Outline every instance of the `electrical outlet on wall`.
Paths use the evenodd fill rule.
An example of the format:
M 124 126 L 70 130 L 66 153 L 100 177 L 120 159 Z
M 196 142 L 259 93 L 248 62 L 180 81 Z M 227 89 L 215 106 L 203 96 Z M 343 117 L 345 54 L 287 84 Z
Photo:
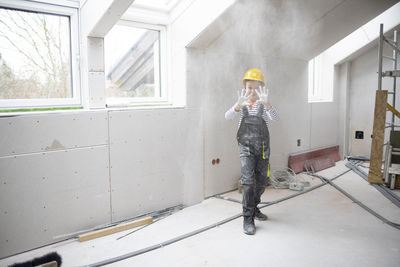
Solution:
M 355 139 L 364 139 L 364 132 L 362 131 L 355 131 Z
M 301 139 L 297 139 L 297 146 L 301 146 Z

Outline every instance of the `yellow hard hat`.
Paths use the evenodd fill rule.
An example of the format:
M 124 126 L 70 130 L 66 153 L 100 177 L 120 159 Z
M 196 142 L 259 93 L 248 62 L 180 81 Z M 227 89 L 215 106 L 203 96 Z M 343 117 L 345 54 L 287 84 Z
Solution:
M 245 81 L 248 80 L 253 80 L 257 81 L 262 82 L 263 86 L 265 86 L 265 83 L 263 74 L 261 70 L 254 68 L 256 69 L 251 69 L 247 71 L 242 81 L 243 83 L 243 85 L 245 85 Z

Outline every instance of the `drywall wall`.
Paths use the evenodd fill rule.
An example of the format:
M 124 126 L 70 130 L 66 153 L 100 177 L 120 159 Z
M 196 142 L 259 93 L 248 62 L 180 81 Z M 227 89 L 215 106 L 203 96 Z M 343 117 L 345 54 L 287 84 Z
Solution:
M 222 0 L 218 1 L 208 0 L 193 0 L 188 6 L 168 27 L 169 38 L 168 41 L 169 51 L 171 51 L 173 60 L 170 61 L 168 65 L 168 84 L 172 94 L 172 104 L 179 106 L 183 106 L 187 105 L 188 98 L 187 94 L 190 89 L 187 87 L 186 82 L 188 80 L 186 76 L 186 49 L 189 43 L 199 35 L 202 34 L 203 29 L 210 25 L 210 23 L 217 19 L 223 12 L 233 4 L 237 0 Z
M 110 201 L 108 167 L 108 147 L 107 120 L 106 112 L 87 112 L 56 114 L 30 115 L 18 117 L 0 117 L 0 130 L 1 134 L 0 143 L 1 150 L 0 163 L 0 223 L 1 227 L 0 236 L 0 257 L 16 253 L 56 241 L 55 236 L 74 232 L 110 222 Z
M 336 144 L 338 119 L 337 110 L 337 102 L 309 104 L 307 100 L 308 90 L 307 72 L 308 68 L 308 62 L 302 60 L 272 57 L 254 54 L 232 54 L 215 51 L 210 51 L 205 50 L 203 59 L 198 59 L 202 52 L 189 52 L 188 57 L 190 62 L 197 58 L 205 71 L 201 75 L 203 82 L 202 87 L 204 107 L 204 157 L 205 195 L 207 196 L 234 189 L 240 176 L 240 165 L 235 135 L 237 130 L 238 120 L 230 121 L 225 121 L 224 114 L 237 101 L 237 92 L 242 86 L 241 80 L 246 70 L 255 67 L 263 69 L 267 82 L 267 86 L 270 90 L 270 100 L 279 112 L 280 122 L 270 124 L 271 144 L 271 169 L 281 169 L 286 167 L 289 154 L 313 148 Z M 212 159 L 220 158 L 221 162 L 219 165 L 212 165 Z M 198 79 L 195 72 L 189 72 L 188 78 Z M 301 145 L 296 145 L 299 138 Z
M 200 101 L 203 107 L 204 129 L 204 191 L 207 196 L 234 189 L 240 176 L 240 165 L 236 137 L 237 126 L 238 120 L 226 121 L 223 114 L 237 101 L 237 92 L 242 86 L 242 77 L 247 70 L 255 67 L 263 70 L 270 96 L 271 103 L 276 107 L 280 115 L 280 122 L 270 124 L 271 144 L 271 170 L 286 168 L 289 154 L 310 149 L 337 144 L 338 134 L 338 102 L 336 97 L 333 102 L 308 104 L 308 61 L 294 57 L 285 56 L 273 41 L 279 43 L 280 38 L 262 39 L 267 35 L 276 32 L 273 23 L 263 23 L 266 17 L 260 16 L 251 16 L 252 28 L 248 28 L 248 18 L 244 15 L 237 21 L 238 16 L 232 15 L 236 19 L 235 23 L 229 23 L 229 15 L 223 14 L 223 23 L 215 22 L 217 26 L 226 28 L 225 32 L 218 36 L 211 35 L 206 38 L 199 38 L 191 44 L 192 49 L 188 49 L 187 60 L 188 75 L 187 80 L 188 85 L 194 84 L 203 94 Z M 267 5 L 257 4 L 241 1 L 227 11 L 233 14 L 242 13 L 256 6 L 255 14 L 266 12 Z M 284 29 L 290 27 L 294 21 L 280 24 Z M 217 158 L 221 160 L 219 165 L 212 165 L 212 160 Z M 262 32 L 261 37 L 256 37 L 257 28 Z M 297 146 L 297 140 L 300 140 L 300 146 Z M 248 33 L 253 33 L 254 39 Z M 195 70 L 201 70 L 201 75 Z M 275 9 L 281 8 L 273 5 Z M 200 102 L 194 101 L 195 105 Z
M 280 122 L 271 124 L 271 169 L 281 169 L 286 167 L 289 154 L 305 150 L 340 144 L 341 155 L 345 154 L 343 149 L 347 150 L 348 142 L 343 136 L 349 126 L 344 120 L 348 121 L 347 113 L 342 113 L 342 108 L 351 113 L 347 108 L 349 104 L 349 66 L 344 70 L 336 67 L 333 102 L 308 103 L 308 60 L 309 60 L 397 2 L 387 1 L 378 3 L 374 1 L 363 1 L 307 1 L 307 3 L 295 1 L 238 1 L 190 43 L 186 61 L 188 90 L 193 87 L 203 92 L 203 96 L 193 93 L 199 99 L 192 102 L 203 107 L 204 129 L 204 191 L 206 196 L 234 189 L 240 174 L 238 154 L 235 136 L 237 121 L 231 122 L 224 121 L 223 114 L 237 101 L 237 90 L 242 87 L 241 80 L 246 70 L 255 67 L 264 71 L 272 103 L 278 109 L 281 118 Z M 221 158 L 220 165 L 211 165 L 214 158 Z M 344 82 L 339 71 L 347 73 Z M 188 104 L 192 97 L 188 92 Z M 301 146 L 296 146 L 299 139 Z
M 202 139 L 200 111 L 191 109 L 150 109 L 146 110 L 129 110 L 113 111 L 109 113 L 110 149 L 110 166 L 111 196 L 113 221 L 119 221 L 143 213 L 151 212 L 180 204 L 197 202 L 203 198 L 202 190 Z
M 203 200 L 203 138 L 201 113 L 199 109 L 179 108 L 152 109 L 108 110 L 33 114 L 11 117 L 0 117 L 0 152 L 0 223 L 2 227 L 0 234 L 0 258 L 9 255 L 57 241 L 54 237 L 91 228 L 180 204 L 190 205 Z

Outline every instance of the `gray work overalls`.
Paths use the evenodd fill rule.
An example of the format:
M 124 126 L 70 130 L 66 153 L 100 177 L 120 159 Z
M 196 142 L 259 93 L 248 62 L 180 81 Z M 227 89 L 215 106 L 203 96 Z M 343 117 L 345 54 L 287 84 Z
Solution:
M 237 135 L 239 146 L 241 165 L 241 171 L 242 175 L 241 179 L 243 199 L 243 216 L 254 216 L 255 210 L 260 201 L 261 196 L 265 190 L 268 177 L 268 168 L 270 152 L 269 145 L 269 132 L 265 121 L 262 117 L 264 110 L 264 106 L 259 104 L 259 109 L 256 115 L 249 115 L 248 107 L 246 106 L 242 108 L 243 115 Z

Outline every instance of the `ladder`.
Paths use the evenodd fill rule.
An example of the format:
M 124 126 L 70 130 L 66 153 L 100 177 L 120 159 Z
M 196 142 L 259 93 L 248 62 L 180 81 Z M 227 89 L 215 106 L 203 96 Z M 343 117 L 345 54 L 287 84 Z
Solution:
M 395 127 L 400 127 L 400 125 L 395 125 L 395 116 L 400 117 L 400 112 L 396 110 L 396 81 L 397 77 L 400 77 L 400 72 L 397 67 L 398 55 L 400 53 L 400 49 L 398 45 L 398 38 L 397 31 L 394 31 L 394 38 L 392 40 L 383 35 L 383 24 L 380 24 L 380 31 L 378 51 L 378 89 L 376 93 L 373 130 L 371 149 L 371 158 L 368 179 L 369 183 L 376 183 L 380 184 L 385 183 L 394 189 L 395 185 L 396 174 L 400 174 L 400 166 L 392 166 L 392 155 L 400 155 L 400 148 L 396 148 L 391 145 L 390 140 L 385 144 L 384 143 L 385 129 L 390 128 L 393 133 Z M 393 80 L 393 91 L 382 90 L 382 79 L 385 77 L 391 77 Z M 393 69 L 384 71 L 382 69 L 383 59 L 391 60 L 393 64 Z M 393 50 L 392 57 L 384 56 L 383 53 L 383 49 L 385 44 L 390 46 Z M 391 122 L 386 126 L 386 112 L 391 110 Z M 384 162 L 384 170 L 382 174 L 382 160 L 383 148 L 384 144 L 386 147 Z M 388 94 L 392 95 L 392 101 L 391 106 L 387 101 Z

